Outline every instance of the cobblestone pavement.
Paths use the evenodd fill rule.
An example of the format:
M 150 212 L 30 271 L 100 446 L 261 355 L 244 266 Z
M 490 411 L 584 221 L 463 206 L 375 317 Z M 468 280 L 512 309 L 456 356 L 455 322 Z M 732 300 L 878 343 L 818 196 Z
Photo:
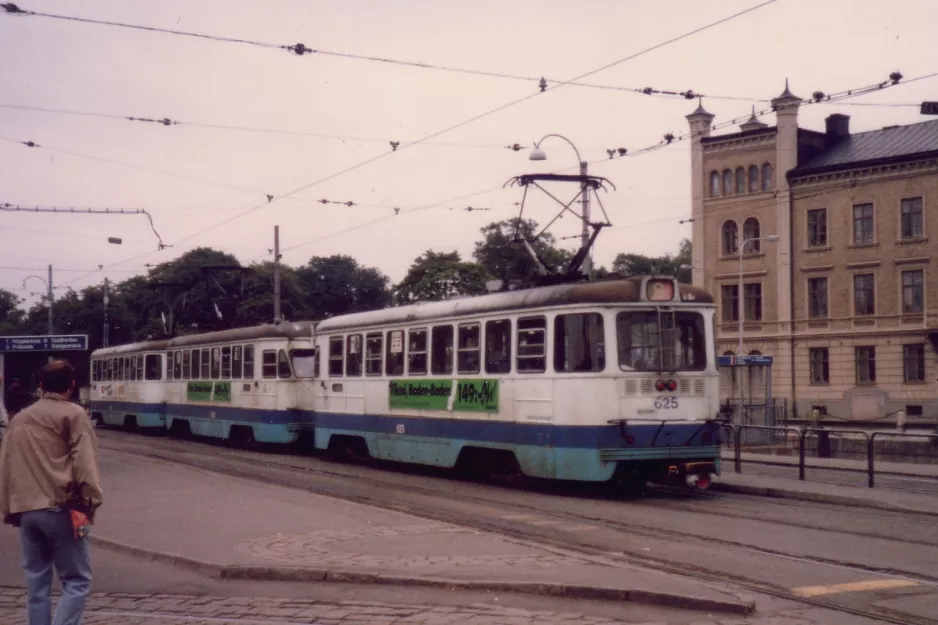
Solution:
M 219 597 L 164 594 L 94 593 L 87 604 L 83 625 L 275 625 L 301 623 L 320 625 L 402 625 L 407 624 L 450 625 L 736 625 L 763 623 L 775 625 L 810 625 L 810 622 L 795 615 L 770 617 L 765 621 L 755 618 L 746 619 L 710 616 L 708 621 L 692 615 L 683 620 L 663 622 L 629 622 L 571 613 L 534 611 L 514 608 L 501 608 L 478 605 L 437 607 L 428 605 L 406 605 L 376 602 L 326 601 L 248 597 Z M 25 608 L 25 590 L 0 587 L 0 621 L 5 625 L 26 625 Z

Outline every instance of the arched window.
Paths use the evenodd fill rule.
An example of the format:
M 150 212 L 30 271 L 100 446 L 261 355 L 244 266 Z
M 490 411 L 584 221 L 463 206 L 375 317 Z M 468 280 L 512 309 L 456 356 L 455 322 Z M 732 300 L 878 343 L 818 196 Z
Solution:
M 721 185 L 720 174 L 716 171 L 712 171 L 710 174 L 710 197 L 719 197 L 721 194 Z
M 722 227 L 722 245 L 723 255 L 728 256 L 737 254 L 738 247 L 738 227 L 735 221 L 730 220 L 725 222 Z
M 736 194 L 741 195 L 746 193 L 746 172 L 742 167 L 738 167 L 735 173 L 736 187 Z
M 723 194 L 728 196 L 733 194 L 733 172 L 727 168 L 723 173 Z
M 758 219 L 751 217 L 746 219 L 743 226 L 743 241 L 751 240 L 751 242 L 744 251 L 750 253 L 758 253 L 761 248 L 761 241 L 755 240 L 752 240 L 760 238 L 760 225 Z
M 759 191 L 759 168 L 754 165 L 750 166 L 748 171 L 749 183 L 749 192 L 754 193 Z
M 771 164 L 765 163 L 762 167 L 762 191 L 768 191 L 772 189 L 772 177 L 773 173 Z

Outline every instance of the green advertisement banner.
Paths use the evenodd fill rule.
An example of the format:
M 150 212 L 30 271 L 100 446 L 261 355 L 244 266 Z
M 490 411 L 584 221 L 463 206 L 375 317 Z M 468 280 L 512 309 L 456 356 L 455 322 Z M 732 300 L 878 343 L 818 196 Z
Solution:
M 445 411 L 449 410 L 450 398 L 453 393 L 454 380 L 396 380 L 389 382 L 389 404 L 391 409 L 416 409 Z M 494 413 L 499 411 L 499 380 L 468 379 L 455 381 L 456 387 L 452 407 L 453 411 Z
M 227 381 L 189 381 L 187 385 L 187 398 L 189 401 L 224 402 L 228 403 L 231 402 L 231 383 Z

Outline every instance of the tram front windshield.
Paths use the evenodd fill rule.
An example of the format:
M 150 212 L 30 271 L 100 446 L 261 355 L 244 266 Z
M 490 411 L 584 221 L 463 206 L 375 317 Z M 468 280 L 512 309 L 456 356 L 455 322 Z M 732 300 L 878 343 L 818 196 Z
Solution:
M 704 318 L 699 312 L 675 311 L 663 308 L 644 311 L 624 311 L 619 313 L 616 320 L 618 352 L 620 369 L 626 371 L 652 371 L 656 372 L 701 371 L 706 368 L 706 335 Z

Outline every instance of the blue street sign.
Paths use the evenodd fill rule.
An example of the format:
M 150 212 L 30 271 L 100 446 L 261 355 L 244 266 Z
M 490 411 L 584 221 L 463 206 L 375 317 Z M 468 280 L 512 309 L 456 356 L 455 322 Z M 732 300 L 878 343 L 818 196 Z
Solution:
M 88 335 L 57 335 L 35 336 L 0 336 L 0 352 L 31 352 L 54 351 L 86 351 L 88 347 Z
M 745 366 L 768 366 L 773 364 L 773 357 L 764 355 L 750 355 L 738 356 L 725 355 L 717 357 L 717 364 L 722 367 Z

